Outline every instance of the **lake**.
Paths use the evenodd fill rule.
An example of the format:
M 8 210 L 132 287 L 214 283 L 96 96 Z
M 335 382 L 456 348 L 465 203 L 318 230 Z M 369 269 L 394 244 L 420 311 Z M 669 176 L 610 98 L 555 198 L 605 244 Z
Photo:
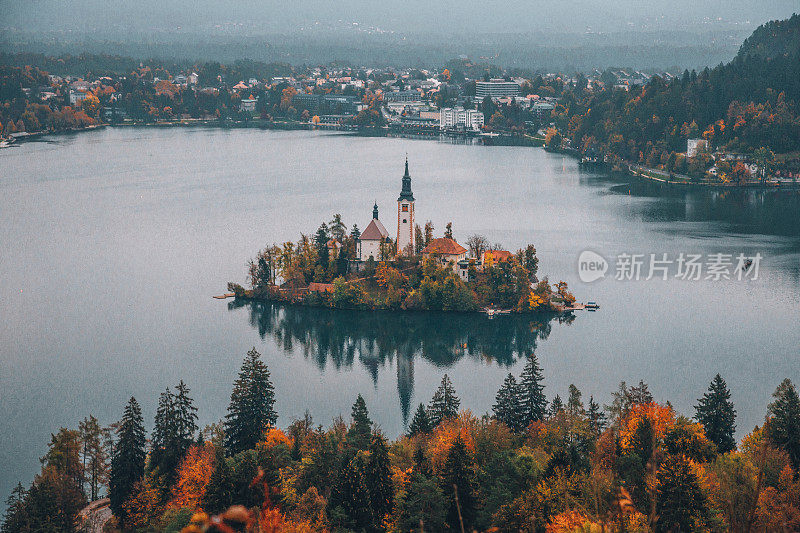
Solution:
M 578 169 L 576 160 L 534 148 L 468 145 L 426 140 L 357 137 L 331 133 L 173 128 L 111 128 L 100 131 L 52 137 L 0 151 L 0 306 L 0 494 L 4 500 L 18 479 L 27 485 L 37 471 L 50 434 L 93 413 L 104 425 L 119 419 L 130 395 L 140 400 L 149 432 L 159 392 L 183 379 L 193 391 L 202 426 L 224 417 L 234 380 L 246 351 L 255 345 L 270 366 L 281 428 L 308 410 L 324 426 L 337 414 L 347 416 L 358 392 L 364 396 L 373 419 L 392 439 L 400 434 L 418 402 L 428 402 L 444 373 L 449 374 L 465 407 L 480 415 L 488 411 L 507 372 L 520 373 L 524 355 L 535 350 L 544 371 L 547 397 L 565 396 L 571 383 L 603 405 L 620 382 L 646 381 L 655 397 L 688 416 L 717 371 L 727 380 L 738 412 L 738 438 L 762 422 L 772 392 L 784 377 L 800 382 L 800 199 L 793 192 L 661 191 Z M 539 274 L 568 282 L 579 301 L 598 301 L 599 312 L 578 312 L 573 320 L 544 322 L 532 317 L 337 311 L 215 300 L 229 281 L 246 282 L 246 261 L 268 243 L 296 240 L 340 212 L 347 226 L 367 227 L 375 201 L 390 234 L 396 230 L 396 204 L 407 152 L 419 224 L 432 219 L 438 236 L 451 220 L 457 241 L 477 232 L 513 251 L 533 242 L 540 258 Z M 663 279 L 615 280 L 615 259 L 623 253 L 676 257 L 681 253 L 762 255 L 757 279 L 705 280 Z M 580 282 L 577 257 L 589 249 L 609 260 L 607 277 L 591 283 Z

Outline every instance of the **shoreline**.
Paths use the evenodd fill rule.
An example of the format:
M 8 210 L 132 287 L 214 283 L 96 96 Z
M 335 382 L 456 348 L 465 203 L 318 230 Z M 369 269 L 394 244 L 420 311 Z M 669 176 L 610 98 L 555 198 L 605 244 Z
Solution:
M 267 122 L 257 118 L 253 121 L 223 122 L 212 119 L 189 119 L 177 121 L 146 123 L 130 122 L 112 124 L 106 123 L 57 131 L 46 131 L 18 134 L 14 137 L 0 141 L 0 149 L 13 147 L 22 143 L 34 141 L 44 137 L 74 134 L 108 128 L 176 128 L 193 127 L 227 129 L 253 129 L 287 131 L 309 131 L 320 130 L 339 131 L 349 135 L 385 137 L 397 136 L 418 138 L 422 140 L 438 140 L 442 138 L 463 138 L 464 136 L 425 132 L 398 130 L 393 130 L 389 125 L 379 128 L 370 127 L 366 128 L 352 125 L 326 125 L 298 122 Z M 611 168 L 605 163 L 582 164 L 580 154 L 574 149 L 546 147 L 542 139 L 526 134 L 499 133 L 490 137 L 473 136 L 485 146 L 513 146 L 541 148 L 550 153 L 562 154 L 579 160 L 579 166 L 591 168 L 610 174 L 620 175 L 639 181 L 677 189 L 756 190 L 780 190 L 787 191 L 800 190 L 800 181 L 782 181 L 754 182 L 739 184 L 717 182 L 669 179 L 675 174 L 656 169 L 652 169 L 628 163 L 621 168 Z
M 325 309 L 336 311 L 365 312 L 410 313 L 414 314 L 431 313 L 466 315 L 487 315 L 488 320 L 500 315 L 522 317 L 535 317 L 550 320 L 570 317 L 575 318 L 575 311 L 591 309 L 584 304 L 576 304 L 570 308 L 559 310 L 532 312 L 521 312 L 513 310 L 496 310 L 489 312 L 487 308 L 471 310 L 414 309 L 395 309 L 387 307 L 337 307 L 320 303 L 305 302 L 301 297 L 292 299 L 239 295 L 230 293 L 220 296 L 213 296 L 214 299 L 223 300 L 233 298 L 232 304 L 266 303 L 300 307 L 306 308 Z

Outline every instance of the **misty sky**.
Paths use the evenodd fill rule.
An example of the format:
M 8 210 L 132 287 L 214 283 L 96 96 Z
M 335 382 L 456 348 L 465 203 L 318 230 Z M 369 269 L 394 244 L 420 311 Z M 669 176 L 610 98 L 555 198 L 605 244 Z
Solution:
M 24 31 L 63 31 L 131 34 L 155 31 L 223 31 L 250 34 L 273 32 L 321 31 L 356 26 L 406 33 L 433 32 L 445 34 L 519 32 L 567 32 L 643 30 L 689 30 L 701 32 L 706 29 L 745 26 L 751 29 L 768 20 L 787 17 L 800 9 L 799 0 L 675 0 L 668 1 L 634 0 L 443 0 L 436 2 L 413 0 L 382 2 L 371 0 L 301 0 L 294 2 L 279 1 L 227 0 L 0 0 L 0 27 Z

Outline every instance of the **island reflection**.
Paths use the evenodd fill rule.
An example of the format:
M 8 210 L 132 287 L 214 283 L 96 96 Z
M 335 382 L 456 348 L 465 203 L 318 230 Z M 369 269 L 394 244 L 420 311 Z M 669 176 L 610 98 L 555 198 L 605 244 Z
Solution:
M 533 353 L 539 340 L 548 338 L 553 321 L 570 325 L 575 316 L 559 316 L 505 315 L 491 319 L 479 313 L 379 311 L 362 311 L 307 307 L 269 302 L 234 301 L 228 304 L 230 310 L 248 307 L 250 323 L 264 340 L 268 335 L 287 352 L 300 353 L 307 359 L 312 359 L 321 371 L 331 365 L 336 369 L 351 367 L 356 360 L 366 367 L 376 383 L 379 368 L 396 358 L 397 382 L 404 423 L 407 421 L 414 384 L 414 359 L 419 356 L 438 367 L 447 368 L 463 358 L 468 357 L 511 367 L 517 360 Z

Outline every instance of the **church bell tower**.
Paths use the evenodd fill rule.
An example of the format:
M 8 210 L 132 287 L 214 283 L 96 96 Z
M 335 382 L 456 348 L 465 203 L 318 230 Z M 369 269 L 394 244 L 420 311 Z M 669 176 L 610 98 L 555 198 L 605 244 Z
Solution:
M 411 179 L 408 168 L 408 159 L 406 156 L 405 167 L 405 172 L 402 179 L 402 187 L 400 195 L 398 199 L 398 229 L 396 242 L 398 255 L 414 255 L 414 197 L 411 188 Z

